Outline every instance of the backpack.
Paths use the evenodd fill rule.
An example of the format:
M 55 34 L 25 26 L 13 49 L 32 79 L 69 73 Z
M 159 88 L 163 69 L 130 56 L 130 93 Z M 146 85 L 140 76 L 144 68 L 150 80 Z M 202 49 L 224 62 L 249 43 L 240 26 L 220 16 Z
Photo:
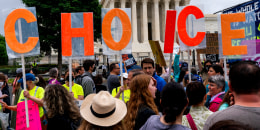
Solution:
M 75 77 L 75 83 L 81 85 L 82 87 L 82 81 L 85 76 L 89 76 L 87 75 L 79 75 Z

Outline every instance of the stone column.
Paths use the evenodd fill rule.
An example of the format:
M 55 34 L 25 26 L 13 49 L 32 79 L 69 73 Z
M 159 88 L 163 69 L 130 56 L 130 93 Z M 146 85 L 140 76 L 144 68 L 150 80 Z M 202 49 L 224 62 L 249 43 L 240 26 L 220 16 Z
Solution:
M 179 6 L 180 0 L 175 0 L 175 10 L 177 6 L 178 8 Z
M 132 9 L 131 7 L 132 11 L 132 32 L 133 44 L 138 42 L 137 37 L 137 18 L 136 14 L 137 16 L 136 11 L 136 0 L 132 0 Z
M 163 25 L 162 23 L 163 27 L 162 30 L 163 28 L 162 34 L 163 32 L 163 38 L 162 39 L 164 42 L 165 38 L 165 28 L 166 22 L 167 10 L 169 10 L 169 4 L 170 0 L 164 0 L 164 6 L 165 12 L 164 10 L 165 14 L 164 12 L 165 16 L 164 14 Z
M 188 5 L 189 5 L 190 1 L 191 0 L 185 0 L 185 6 Z
M 155 36 L 153 40 L 157 40 L 160 41 L 160 30 L 159 19 L 160 21 L 159 16 L 159 0 L 153 0 L 154 4 L 153 3 L 154 7 L 154 23 L 153 21 L 154 25 L 154 31 L 155 35 L 153 36 Z
M 142 30 L 141 28 L 142 32 L 141 35 L 141 39 L 143 43 L 148 42 L 148 27 L 147 16 L 148 18 L 147 11 L 147 0 L 143 0 L 142 3 L 143 1 L 142 6 L 142 24 L 141 22 Z
M 121 2 L 120 0 L 121 4 L 120 8 L 125 8 L 125 0 L 121 0 Z
M 110 0 L 110 4 L 109 8 L 114 8 L 114 0 Z

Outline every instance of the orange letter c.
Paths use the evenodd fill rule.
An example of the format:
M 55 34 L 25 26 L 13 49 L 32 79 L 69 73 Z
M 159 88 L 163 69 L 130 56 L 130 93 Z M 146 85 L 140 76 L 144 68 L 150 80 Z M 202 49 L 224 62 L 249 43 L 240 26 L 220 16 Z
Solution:
M 36 18 L 33 13 L 26 9 L 16 9 L 7 16 L 4 27 L 5 33 L 5 38 L 6 42 L 8 45 L 14 52 L 19 53 L 27 53 L 29 52 L 36 46 L 39 39 L 38 37 L 29 37 L 27 41 L 23 44 L 19 42 L 16 38 L 15 31 L 15 25 L 16 21 L 20 18 L 24 18 L 27 22 L 28 23 L 35 22 L 36 20 Z

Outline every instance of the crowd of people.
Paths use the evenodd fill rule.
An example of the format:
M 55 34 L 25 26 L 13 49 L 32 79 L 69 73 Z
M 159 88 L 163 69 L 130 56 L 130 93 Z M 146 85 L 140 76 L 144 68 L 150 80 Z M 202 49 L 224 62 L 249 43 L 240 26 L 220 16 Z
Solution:
M 42 130 L 54 130 L 58 129 L 69 130 L 110 130 L 115 129 L 124 130 L 128 129 L 139 130 L 158 130 L 162 129 L 177 130 L 211 130 L 224 129 L 222 130 L 234 129 L 249 130 L 260 129 L 260 68 L 252 62 L 246 61 L 242 61 L 231 66 L 228 76 L 229 81 L 225 81 L 222 62 L 216 64 L 211 61 L 205 61 L 203 65 L 198 57 L 199 69 L 192 68 L 190 73 L 188 70 L 188 63 L 184 62 L 179 62 L 179 54 L 176 54 L 174 61 L 170 67 L 166 68 L 156 64 L 151 58 L 146 58 L 141 61 L 141 69 L 128 70 L 124 65 L 125 73 L 120 74 L 120 64 L 116 63 L 111 63 L 109 67 L 110 74 L 106 79 L 100 75 L 92 75 L 96 68 L 94 60 L 85 60 L 82 66 L 77 66 L 73 72 L 66 71 L 61 77 L 58 77 L 59 70 L 56 68 L 49 69 L 49 78 L 46 82 L 41 75 L 35 75 L 31 69 L 26 70 L 26 86 L 23 85 L 23 78 L 21 70 L 17 70 L 17 75 L 12 85 L 13 89 L 12 94 L 9 93 L 9 87 L 7 83 L 7 78 L 4 74 L 0 73 L 0 110 L 9 114 L 8 126 L 1 121 L 1 129 L 16 129 L 16 118 L 17 104 L 24 101 L 26 98 L 38 104 Z M 9 97 L 15 95 L 12 104 Z M 122 77 L 124 83 L 120 83 Z M 79 106 L 77 102 L 83 102 Z M 191 80 L 188 78 L 191 73 Z M 169 75 L 171 80 L 168 82 Z

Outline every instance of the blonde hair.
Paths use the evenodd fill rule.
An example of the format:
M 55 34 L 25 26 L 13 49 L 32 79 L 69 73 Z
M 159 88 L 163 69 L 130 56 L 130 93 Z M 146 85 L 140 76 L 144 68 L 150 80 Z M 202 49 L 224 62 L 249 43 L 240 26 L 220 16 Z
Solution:
M 135 125 L 135 120 L 137 116 L 138 111 L 140 106 L 143 105 L 147 106 L 153 110 L 157 115 L 158 113 L 158 111 L 153 98 L 149 90 L 148 91 L 148 86 L 151 79 L 151 76 L 145 74 L 141 74 L 134 77 L 130 84 L 130 92 L 131 90 L 130 100 L 128 101 L 127 108 L 127 114 L 124 120 L 127 129 L 133 129 Z

